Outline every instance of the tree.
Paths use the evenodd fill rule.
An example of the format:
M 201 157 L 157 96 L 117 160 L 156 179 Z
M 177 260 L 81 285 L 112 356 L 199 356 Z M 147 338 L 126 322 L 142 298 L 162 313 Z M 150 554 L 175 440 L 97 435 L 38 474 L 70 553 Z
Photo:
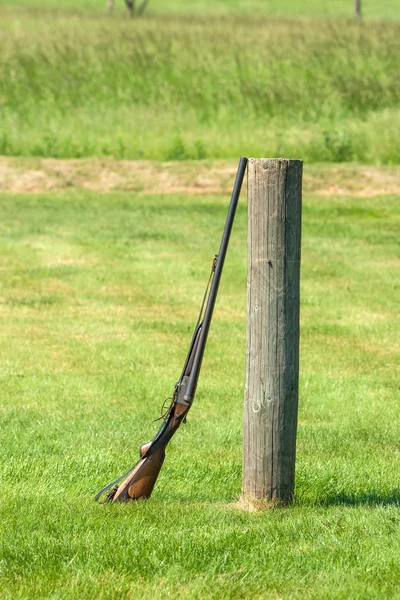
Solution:
M 128 10 L 130 17 L 141 16 L 144 12 L 148 4 L 149 0 L 143 0 L 137 7 L 136 0 L 125 0 Z M 114 8 L 115 0 L 107 0 L 107 7 L 109 13 L 113 12 Z
M 355 19 L 359 21 L 360 19 L 361 21 L 361 0 L 355 0 L 354 4 L 355 14 Z

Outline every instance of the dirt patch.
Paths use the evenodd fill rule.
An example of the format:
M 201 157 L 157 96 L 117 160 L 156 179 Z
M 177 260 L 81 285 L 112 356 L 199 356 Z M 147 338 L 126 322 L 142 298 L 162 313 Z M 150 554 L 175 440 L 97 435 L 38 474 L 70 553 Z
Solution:
M 122 191 L 149 194 L 179 193 L 192 195 L 197 194 L 217 194 L 230 193 L 238 161 L 221 160 L 217 161 L 192 161 L 167 163 L 148 161 L 118 161 L 110 159 L 39 159 L 0 157 L 0 191 L 12 193 L 34 193 L 72 188 L 108 193 L 114 191 Z M 400 167 L 374 167 L 343 164 L 344 165 L 304 165 L 304 191 L 324 195 L 347 195 L 363 197 L 390 194 L 400 194 Z
M 336 165 L 326 164 L 328 165 L 312 165 L 309 167 L 305 166 L 305 189 L 312 192 L 322 195 L 346 195 L 360 197 L 371 197 L 381 195 L 400 195 L 400 168 L 397 166 L 370 166 L 346 164 Z
M 259 499 L 241 496 L 238 501 L 231 505 L 232 508 L 237 510 L 249 512 L 257 512 L 269 510 L 278 508 L 282 508 L 289 505 L 278 501 L 277 500 Z

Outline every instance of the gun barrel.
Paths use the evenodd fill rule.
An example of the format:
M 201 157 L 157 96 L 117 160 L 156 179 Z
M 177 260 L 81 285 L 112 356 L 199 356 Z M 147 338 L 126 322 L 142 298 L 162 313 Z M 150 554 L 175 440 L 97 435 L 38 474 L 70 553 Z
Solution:
M 213 276 L 202 321 L 196 328 L 180 382 L 180 389 L 183 397 L 179 394 L 174 402 L 166 420 L 160 428 L 153 440 L 143 445 L 140 450 L 140 458 L 138 463 L 116 480 L 104 488 L 95 496 L 98 500 L 104 493 L 108 492 L 105 502 L 124 502 L 141 498 L 149 498 L 157 479 L 165 457 L 165 448 L 185 417 L 195 394 L 199 375 L 215 303 L 231 232 L 240 193 L 248 160 L 242 156 L 239 163 L 227 217 Z M 122 484 L 118 485 L 123 480 Z
M 248 159 L 241 156 L 239 163 L 226 222 L 222 237 L 214 275 L 209 294 L 206 307 L 198 345 L 194 359 L 190 377 L 185 394 L 184 399 L 188 404 L 192 402 L 195 394 L 205 348 L 220 281 L 230 237 L 237 206 L 247 165 Z

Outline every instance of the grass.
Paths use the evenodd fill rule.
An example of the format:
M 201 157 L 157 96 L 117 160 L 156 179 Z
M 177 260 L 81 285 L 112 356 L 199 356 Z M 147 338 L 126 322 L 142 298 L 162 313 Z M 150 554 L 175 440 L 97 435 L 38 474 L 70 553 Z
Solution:
M 0 58 L 0 155 L 76 158 L 87 156 L 107 156 L 128 159 L 176 160 L 235 157 L 239 155 L 300 157 L 309 162 L 362 162 L 372 164 L 397 164 L 400 158 L 399 78 L 400 26 L 396 21 L 366 21 L 361 27 L 346 19 L 316 20 L 231 12 L 213 19 L 204 14 L 160 14 L 156 4 L 145 19 L 130 21 L 120 16 L 110 18 L 98 11 L 75 11 L 54 9 L 50 3 L 40 7 L 11 5 L 0 6 L 2 50 Z
M 53 598 L 177 598 L 396 598 L 400 596 L 399 432 L 398 341 L 399 196 L 326 195 L 307 192 L 304 202 L 301 319 L 301 370 L 296 499 L 293 507 L 249 514 L 238 507 L 241 479 L 241 418 L 243 395 L 245 335 L 246 205 L 241 198 L 196 399 L 188 421 L 172 441 L 152 500 L 132 506 L 99 506 L 92 500 L 96 490 L 136 461 L 138 446 L 154 435 L 160 402 L 171 392 L 183 362 L 211 262 L 219 242 L 228 202 L 226 195 L 155 194 L 116 192 L 101 195 L 78 187 L 72 190 L 0 195 L 0 245 L 2 338 L 0 343 L 1 409 L 1 598 Z
M 191 0 L 190 4 L 185 0 L 172 0 L 168 2 L 161 0 L 150 0 L 147 10 L 147 14 L 180 14 L 197 15 L 206 14 L 210 15 L 231 13 L 242 14 L 256 13 L 274 16 L 302 16 L 313 17 L 317 16 L 340 17 L 353 17 L 353 4 L 347 0 L 336 0 L 332 2 L 321 2 L 317 0 L 305 0 L 300 3 L 296 0 L 287 0 L 283 3 L 278 0 L 270 0 L 266 2 L 262 0 Z M 377 2 L 373 0 L 362 0 L 362 8 L 364 17 L 386 19 L 390 18 L 399 19 L 398 6 L 396 0 L 381 0 Z M 99 0 L 64 0 L 61 11 L 70 10 L 81 12 L 88 11 L 100 13 L 105 11 L 106 2 Z M 60 9 L 60 3 L 56 0 L 7 0 L 7 5 L 12 6 Z M 116 9 L 118 13 L 123 13 L 125 4 L 122 0 L 116 1 Z

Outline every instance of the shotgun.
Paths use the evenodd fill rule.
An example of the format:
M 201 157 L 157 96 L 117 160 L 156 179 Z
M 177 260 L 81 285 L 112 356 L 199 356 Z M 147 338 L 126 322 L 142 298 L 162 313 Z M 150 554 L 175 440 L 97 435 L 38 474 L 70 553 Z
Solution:
M 126 502 L 134 500 L 149 498 L 152 492 L 165 458 L 165 449 L 170 440 L 186 417 L 193 403 L 210 325 L 226 254 L 237 205 L 247 164 L 247 158 L 242 157 L 239 163 L 227 217 L 219 251 L 213 261 L 211 271 L 198 318 L 181 375 L 175 386 L 169 407 L 163 417 L 163 423 L 153 439 L 140 447 L 139 456 L 139 461 L 125 473 L 102 489 L 96 496 L 97 501 L 107 492 L 103 502 Z

